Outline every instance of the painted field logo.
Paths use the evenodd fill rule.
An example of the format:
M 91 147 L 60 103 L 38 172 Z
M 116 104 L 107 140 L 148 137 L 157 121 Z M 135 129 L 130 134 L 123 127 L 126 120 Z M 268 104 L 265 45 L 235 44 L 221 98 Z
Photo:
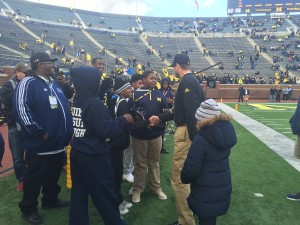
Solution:
M 251 106 L 256 108 L 254 109 L 263 110 L 270 110 L 270 111 L 274 110 L 281 111 L 288 110 L 292 110 L 296 109 L 296 105 L 294 104 L 285 105 L 273 104 L 248 104 Z

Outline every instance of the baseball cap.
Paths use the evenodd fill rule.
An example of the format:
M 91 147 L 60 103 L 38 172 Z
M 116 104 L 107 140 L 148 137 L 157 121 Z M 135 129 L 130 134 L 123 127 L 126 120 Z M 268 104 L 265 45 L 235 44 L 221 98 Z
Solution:
M 25 73 L 29 70 L 31 69 L 28 64 L 24 63 L 19 63 L 15 66 L 15 70 L 21 72 Z
M 173 62 L 170 66 L 170 67 L 174 67 L 176 64 L 183 65 L 188 65 L 190 64 L 190 60 L 187 54 L 181 53 L 177 54 L 176 54 L 174 58 Z
M 30 58 L 30 61 L 31 65 L 41 62 L 54 62 L 58 60 L 56 58 L 52 59 L 47 53 L 43 52 L 36 52 L 38 53 L 34 53 Z

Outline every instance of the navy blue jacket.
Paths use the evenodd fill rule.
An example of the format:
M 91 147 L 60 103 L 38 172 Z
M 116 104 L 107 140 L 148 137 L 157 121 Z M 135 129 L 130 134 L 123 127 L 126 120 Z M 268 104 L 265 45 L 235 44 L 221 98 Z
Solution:
M 211 124 L 205 126 L 200 129 L 198 134 L 194 137 L 188 155 L 181 173 L 181 179 L 183 183 L 191 183 L 191 192 L 188 198 L 188 204 L 191 210 L 198 216 L 202 218 L 215 217 L 225 214 L 229 207 L 232 188 L 231 181 L 231 174 L 229 164 L 229 157 L 231 149 L 237 142 L 235 131 L 231 123 L 227 120 L 218 120 L 218 119 Z
M 295 112 L 291 119 L 290 120 L 290 121 L 292 132 L 294 135 L 300 135 L 300 99 L 299 97 L 297 107 Z
M 157 90 L 150 90 L 146 88 L 143 87 L 138 89 L 133 93 L 133 100 L 136 108 L 140 107 L 144 109 L 146 113 L 145 118 L 147 120 L 152 116 L 154 115 L 159 116 L 157 115 L 163 114 L 164 110 L 168 108 L 165 96 L 159 91 Z M 137 129 L 132 129 L 131 132 L 132 136 L 137 139 L 144 140 L 149 140 L 154 139 L 162 135 L 164 131 L 164 122 L 161 122 L 158 126 L 152 127 L 145 127 Z
M 13 112 L 17 121 L 21 125 L 22 129 L 23 143 L 28 153 L 41 153 L 55 151 L 63 149 L 69 143 L 73 133 L 72 120 L 68 101 L 59 85 L 56 81 L 52 80 L 48 83 L 38 76 L 35 75 L 30 77 L 26 77 L 21 81 L 17 87 L 13 101 Z M 49 97 L 54 96 L 57 102 L 57 108 L 51 109 Z M 46 142 L 42 137 L 48 132 L 48 138 Z
M 119 117 L 113 120 L 107 108 L 99 98 L 99 93 L 100 73 L 95 67 L 78 67 L 70 70 L 71 75 L 75 90 L 74 102 L 72 108 L 74 131 L 74 136 L 71 142 L 71 145 L 74 150 L 89 154 L 108 154 L 110 149 L 108 141 L 109 138 L 115 138 L 119 136 L 124 132 L 124 128 L 128 123 L 124 117 Z

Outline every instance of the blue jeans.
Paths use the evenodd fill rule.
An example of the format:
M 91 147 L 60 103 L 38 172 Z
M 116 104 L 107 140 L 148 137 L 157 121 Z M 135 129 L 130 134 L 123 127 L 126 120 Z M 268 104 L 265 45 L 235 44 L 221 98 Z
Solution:
M 23 146 L 22 137 L 21 131 L 16 131 L 18 130 L 14 127 L 9 127 L 8 130 L 8 136 L 9 146 L 11 151 L 13 162 L 14 169 L 15 171 L 15 175 L 17 179 L 19 182 L 23 181 L 25 169 L 26 169 L 26 164 L 24 158 L 24 152 L 25 150 Z

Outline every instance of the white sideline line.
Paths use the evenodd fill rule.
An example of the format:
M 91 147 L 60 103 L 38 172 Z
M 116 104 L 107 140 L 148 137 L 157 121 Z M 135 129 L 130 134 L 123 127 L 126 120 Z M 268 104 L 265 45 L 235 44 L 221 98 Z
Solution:
M 287 121 L 287 119 L 265 119 L 260 121 L 270 121 L 283 120 Z
M 222 103 L 218 103 L 222 111 L 232 115 L 233 118 L 241 125 L 245 128 L 256 137 L 285 160 L 298 171 L 300 172 L 300 160 L 294 158 L 294 142 L 293 140 L 263 124 L 241 113 L 226 105 Z

